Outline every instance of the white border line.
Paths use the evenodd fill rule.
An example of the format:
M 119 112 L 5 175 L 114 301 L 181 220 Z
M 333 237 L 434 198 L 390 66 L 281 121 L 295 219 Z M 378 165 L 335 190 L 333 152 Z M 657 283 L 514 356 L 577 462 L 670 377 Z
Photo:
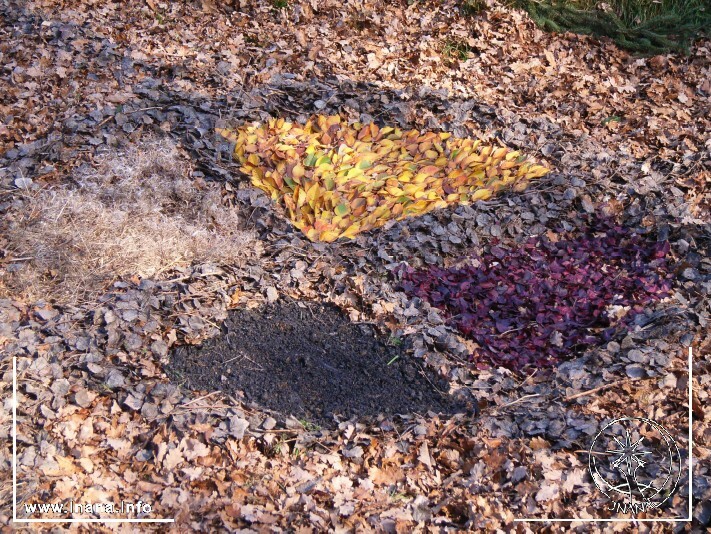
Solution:
M 693 477 L 693 439 L 692 424 L 693 412 L 692 408 L 693 402 L 693 389 L 692 391 L 693 377 L 692 363 L 693 357 L 692 346 L 689 346 L 688 363 L 688 390 L 689 404 L 688 408 L 689 428 L 688 444 L 689 454 L 688 452 L 689 486 L 688 517 L 687 522 L 692 522 L 693 518 L 693 487 L 692 483 Z
M 43 518 L 37 518 L 17 519 L 17 404 L 17 379 L 16 356 L 13 356 L 13 390 L 12 401 L 13 433 L 12 456 L 13 480 L 13 504 L 12 502 L 13 515 L 12 522 L 15 523 L 173 523 L 176 519 L 163 519 L 109 518 L 105 519 L 101 518 L 93 518 L 79 519 L 69 518 L 65 519 Z
M 631 518 L 627 519 L 621 518 L 610 518 L 602 519 L 586 518 L 566 519 L 544 518 L 516 518 L 513 522 L 564 522 L 568 523 L 581 522 L 636 522 L 640 523 L 645 522 L 693 522 L 693 494 L 692 490 L 693 464 L 693 444 L 692 421 L 693 414 L 692 409 L 693 398 L 692 393 L 693 373 L 692 369 L 693 353 L 691 345 L 688 352 L 688 396 L 689 400 L 688 411 L 689 424 L 688 429 L 689 434 L 688 457 L 689 480 L 688 485 L 689 494 L 688 507 L 688 518 L 661 518 L 643 519 Z

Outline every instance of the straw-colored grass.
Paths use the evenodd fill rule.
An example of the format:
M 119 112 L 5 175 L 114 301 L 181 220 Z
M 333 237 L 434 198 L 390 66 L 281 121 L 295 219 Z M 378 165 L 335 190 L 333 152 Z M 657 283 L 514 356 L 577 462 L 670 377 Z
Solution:
M 98 166 L 75 173 L 74 184 L 44 188 L 38 192 L 23 192 L 1 225 L 7 241 L 6 250 L 13 257 L 0 265 L 0 296 L 33 300 L 45 297 L 74 303 L 102 291 L 116 279 L 135 276 L 156 278 L 178 266 L 184 266 L 194 262 L 211 262 L 219 264 L 239 264 L 256 249 L 252 234 L 246 231 L 237 211 L 222 204 L 219 184 L 197 183 L 191 176 L 191 163 L 180 154 L 175 144 L 168 140 L 149 140 L 123 151 L 115 151 L 103 157 Z

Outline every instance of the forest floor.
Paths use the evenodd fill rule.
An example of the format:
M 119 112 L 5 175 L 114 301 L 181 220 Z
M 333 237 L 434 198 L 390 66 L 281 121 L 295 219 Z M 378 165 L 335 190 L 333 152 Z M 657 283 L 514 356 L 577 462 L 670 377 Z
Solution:
M 17 516 L 59 520 L 30 526 L 97 532 L 118 529 L 113 523 L 61 523 L 68 513 L 27 513 L 29 503 L 148 502 L 147 519 L 175 519 L 174 524 L 133 525 L 138 530 L 352 531 L 537 530 L 536 523 L 514 523 L 521 518 L 610 518 L 610 499 L 596 488 L 587 468 L 594 437 L 615 417 L 650 418 L 664 427 L 678 444 L 682 466 L 678 489 L 663 507 L 634 516 L 650 518 L 688 517 L 689 509 L 689 412 L 687 355 L 693 347 L 693 523 L 675 523 L 675 531 L 701 530 L 711 525 L 710 303 L 711 42 L 696 41 L 689 55 L 633 56 L 606 40 L 542 33 L 523 12 L 493 4 L 474 17 L 463 16 L 456 2 L 289 1 L 281 2 L 0 0 L 0 344 L 2 372 L 0 522 L 12 531 L 12 407 L 13 361 L 17 372 Z M 483 202 L 439 210 L 333 243 L 312 243 L 244 176 L 216 129 L 279 116 L 301 122 L 316 112 L 355 120 L 497 140 L 546 161 L 553 170 L 522 193 L 507 193 Z M 669 295 L 645 306 L 615 338 L 575 350 L 559 365 L 519 372 L 470 360 L 477 351 L 434 306 L 401 290 L 397 269 L 456 266 L 462 258 L 518 249 L 534 235 L 566 240 L 586 230 L 594 216 L 612 218 L 622 227 L 669 245 Z M 546 530 L 666 532 L 670 523 L 571 523 L 549 523 Z

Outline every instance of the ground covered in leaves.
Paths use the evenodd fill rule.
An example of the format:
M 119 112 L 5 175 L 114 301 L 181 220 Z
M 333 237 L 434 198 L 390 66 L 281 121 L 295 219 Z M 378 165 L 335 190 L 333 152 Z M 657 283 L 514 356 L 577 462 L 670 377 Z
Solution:
M 688 56 L 635 57 L 604 40 L 541 33 L 524 13 L 493 4 L 474 17 L 464 17 L 455 2 L 288 2 L 284 9 L 271 2 L 112 2 L 0 0 L 0 345 L 2 353 L 2 503 L 11 503 L 11 393 L 13 357 L 18 369 L 18 516 L 32 502 L 150 502 L 153 517 L 176 518 L 175 530 L 379 529 L 404 532 L 418 529 L 530 530 L 514 518 L 607 517 L 609 501 L 595 489 L 586 467 L 591 439 L 612 417 L 652 417 L 678 441 L 688 482 L 687 347 L 694 346 L 694 525 L 677 523 L 678 530 L 704 529 L 711 521 L 709 394 L 710 232 L 709 224 L 711 44 L 697 41 Z M 249 183 L 217 128 L 235 129 L 249 121 L 282 118 L 302 123 L 316 113 L 360 122 L 498 141 L 544 161 L 552 170 L 522 191 L 466 206 L 451 206 L 358 234 L 352 241 L 312 242 L 290 223 L 286 211 Z M 329 426 L 246 399 L 224 387 L 193 390 L 167 373 L 174 350 L 197 354 L 196 345 L 220 336 L 233 315 L 289 300 L 338 306 L 354 325 L 363 324 L 402 352 L 393 365 L 416 366 L 465 407 L 453 415 L 435 406 L 373 416 L 353 412 Z M 403 286 L 402 272 L 470 272 L 473 279 L 495 271 L 506 291 L 517 288 L 506 272 L 532 271 L 525 247 L 538 242 L 550 270 L 569 267 L 551 257 L 555 243 L 605 239 L 601 234 L 585 237 L 591 216 L 611 219 L 625 238 L 658 248 L 640 264 L 616 272 L 632 285 L 599 311 L 605 320 L 571 330 L 572 317 L 510 333 L 490 315 L 468 335 L 430 293 L 418 296 Z M 508 336 L 525 344 L 546 337 L 559 364 L 512 370 L 493 357 L 483 369 L 471 360 Z M 648 516 L 686 516 L 689 495 L 679 490 L 666 509 L 647 512 Z M 602 335 L 612 317 L 623 324 L 597 343 L 572 342 L 570 333 Z M 594 261 L 572 265 L 599 280 L 597 299 L 609 296 Z M 561 295 L 556 305 L 580 311 L 576 299 Z M 541 288 L 548 279 L 533 271 L 526 283 Z M 0 517 L 9 526 L 12 509 L 4 505 Z M 73 525 L 76 530 L 110 529 L 96 525 Z M 587 533 L 591 524 L 573 523 L 569 527 Z M 504 304 L 484 295 L 500 315 Z M 665 524 L 649 524 L 638 529 L 661 531 Z

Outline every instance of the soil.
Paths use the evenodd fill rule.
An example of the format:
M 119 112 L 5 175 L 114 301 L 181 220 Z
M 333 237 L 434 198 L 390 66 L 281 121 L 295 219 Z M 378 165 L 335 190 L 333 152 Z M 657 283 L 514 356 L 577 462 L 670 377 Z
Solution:
M 241 395 L 263 408 L 305 419 L 323 426 L 332 426 L 336 421 L 353 417 L 433 412 L 449 414 L 471 410 L 446 393 L 447 382 L 429 372 L 403 349 L 377 334 L 370 325 L 354 323 L 337 307 L 331 304 L 285 300 L 257 309 L 232 310 L 222 327 L 222 335 L 210 339 L 199 346 L 182 346 L 173 351 L 167 373 L 188 388 L 211 391 L 218 390 L 237 396 Z

